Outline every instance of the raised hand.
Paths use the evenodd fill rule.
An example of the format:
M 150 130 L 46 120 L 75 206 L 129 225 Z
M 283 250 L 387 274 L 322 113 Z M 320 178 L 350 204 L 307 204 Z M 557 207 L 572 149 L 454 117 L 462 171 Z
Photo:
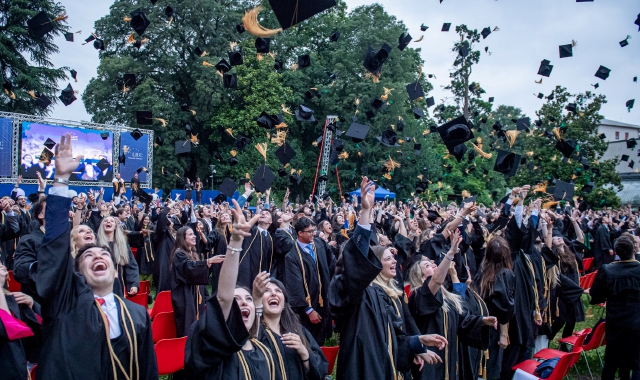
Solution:
M 232 231 L 231 240 L 238 241 L 242 241 L 246 237 L 251 236 L 250 230 L 253 224 L 248 223 L 243 212 L 237 201 L 234 199 L 232 200 L 234 207 L 230 209 L 233 216 L 234 222 L 232 226 Z
M 266 288 L 270 281 L 270 273 L 265 271 L 258 274 L 255 278 L 253 284 L 252 295 L 254 299 L 261 299 L 265 292 Z
M 69 133 L 61 136 L 60 143 L 55 146 L 55 176 L 63 180 L 68 180 L 73 171 L 78 167 L 78 163 L 74 159 L 72 149 L 71 137 Z M 84 156 L 81 155 L 76 158 L 80 161 Z
M 360 185 L 362 202 L 362 210 L 368 210 L 372 208 L 374 204 L 375 196 L 374 191 L 375 193 L 375 185 L 373 181 L 369 181 L 368 177 L 364 176 Z

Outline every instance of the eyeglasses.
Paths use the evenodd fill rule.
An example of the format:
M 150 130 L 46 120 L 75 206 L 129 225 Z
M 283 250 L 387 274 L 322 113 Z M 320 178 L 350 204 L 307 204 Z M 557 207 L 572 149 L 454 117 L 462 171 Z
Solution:
M 301 232 L 310 233 L 314 233 L 318 230 L 314 229 L 310 229 L 312 230 L 307 230 Z

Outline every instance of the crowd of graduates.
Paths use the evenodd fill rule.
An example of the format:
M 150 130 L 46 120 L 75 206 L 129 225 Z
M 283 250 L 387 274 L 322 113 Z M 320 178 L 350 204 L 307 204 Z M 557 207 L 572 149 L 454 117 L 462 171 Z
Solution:
M 119 190 L 109 202 L 99 193 L 78 194 L 68 189 L 69 177 L 76 167 L 70 137 L 63 135 L 56 149 L 56 177 L 50 187 L 40 178 L 38 193 L 27 197 L 17 182 L 14 191 L 0 200 L 2 251 L 0 270 L 0 368 L 3 379 L 27 379 L 29 370 L 37 364 L 37 379 L 158 379 L 150 318 L 145 308 L 126 299 L 139 293 L 141 279 L 151 279 L 155 294 L 170 290 L 177 336 L 187 337 L 184 368 L 174 377 L 213 379 L 326 379 L 329 364 L 320 347 L 337 338 L 340 346 L 335 375 L 337 379 L 418 379 L 441 380 L 512 379 L 513 366 L 529 358 L 557 335 L 568 337 L 585 317 L 580 280 L 584 258 L 593 257 L 598 274 L 590 292 L 591 304 L 607 303 L 607 342 L 603 378 L 613 379 L 618 368 L 621 379 L 640 376 L 640 326 L 636 316 L 640 306 L 640 266 L 635 255 L 640 249 L 636 209 L 592 210 L 579 204 L 543 204 L 544 187 L 523 184 L 492 205 L 478 204 L 473 196 L 442 205 L 417 198 L 405 203 L 374 199 L 375 184 L 364 176 L 360 185 L 361 199 L 344 197 L 339 203 L 312 197 L 304 204 L 290 204 L 288 190 L 281 205 L 270 201 L 270 189 L 258 196 L 249 182 L 238 200 L 202 203 L 193 199 L 126 199 Z M 21 286 L 20 293 L 6 290 L 9 269 Z M 252 198 L 258 198 L 254 213 L 248 206 Z

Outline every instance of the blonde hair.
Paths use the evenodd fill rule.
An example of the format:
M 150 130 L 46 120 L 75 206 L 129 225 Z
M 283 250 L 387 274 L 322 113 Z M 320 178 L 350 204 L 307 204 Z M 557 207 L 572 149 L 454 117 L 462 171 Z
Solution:
M 113 217 L 115 226 L 114 230 L 113 249 L 113 258 L 114 264 L 121 265 L 127 265 L 129 262 L 129 248 L 126 236 L 117 218 L 110 216 L 104 218 L 101 222 L 96 235 L 96 243 L 99 245 L 110 246 L 104 227 L 105 220 Z
M 398 289 L 397 282 L 394 278 L 389 279 L 385 278 L 380 272 L 373 281 L 371 285 L 378 285 L 387 295 L 393 299 L 399 298 L 403 295 L 403 291 Z
M 442 308 L 444 312 L 449 312 L 452 306 L 460 315 L 463 311 L 463 301 L 462 297 L 453 293 L 448 291 L 444 286 L 440 287 L 443 297 L 443 304 Z M 424 282 L 422 278 L 422 270 L 420 266 L 421 261 L 418 261 L 410 268 L 409 273 L 409 280 L 411 291 L 413 292 L 424 285 Z M 428 288 L 427 291 L 431 291 Z

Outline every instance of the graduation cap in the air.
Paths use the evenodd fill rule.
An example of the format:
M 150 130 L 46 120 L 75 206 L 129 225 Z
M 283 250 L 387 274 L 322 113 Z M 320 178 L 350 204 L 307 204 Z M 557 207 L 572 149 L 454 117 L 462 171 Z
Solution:
M 634 149 L 637 144 L 637 142 L 635 138 L 631 138 L 633 139 L 626 140 L 626 145 L 627 149 Z
M 621 47 L 625 47 L 629 45 L 628 39 L 632 37 L 629 35 L 628 34 L 626 39 L 625 37 L 625 39 L 620 41 L 619 44 Z
M 396 132 L 390 129 L 387 129 L 382 132 L 381 136 L 376 136 L 377 139 L 384 145 L 388 147 L 393 147 L 400 146 L 397 142 L 398 140 Z
M 545 59 L 546 60 L 541 61 L 541 63 L 538 71 L 538 75 L 549 77 L 553 68 L 553 65 L 550 65 L 550 61 Z
M 66 41 L 70 42 L 74 42 L 74 33 L 70 32 L 66 32 L 68 33 L 64 33 L 65 39 Z
M 311 88 L 305 92 L 305 98 L 309 99 L 310 100 L 316 97 L 321 98 L 322 95 L 321 94 L 316 88 Z
M 223 77 L 223 87 L 226 88 L 233 89 L 237 88 L 237 74 L 233 73 L 225 73 Z
M 464 143 L 455 146 L 451 152 L 451 153 L 456 159 L 458 163 L 460 163 L 468 149 Z
M 609 76 L 611 70 L 601 65 L 598 69 L 595 75 L 597 77 L 601 79 L 606 80 Z
M 494 101 L 494 97 L 489 97 L 488 102 L 493 103 Z
M 124 153 L 122 153 L 122 154 L 118 156 L 118 163 L 124 165 L 126 164 L 126 157 Z
M 563 200 L 572 200 L 574 192 L 574 184 L 565 182 L 560 180 L 556 180 L 555 186 L 553 191 L 553 195 L 554 199 L 558 201 Z
M 620 159 L 622 161 L 628 161 L 629 159 L 629 155 L 628 155 L 624 154 L 626 155 L 622 155 Z
M 167 6 L 164 11 L 164 13 L 167 19 L 172 19 L 175 14 L 175 9 L 171 6 Z
M 140 130 L 136 128 L 130 133 L 133 139 L 136 141 L 142 137 L 143 135 L 143 134 Z
M 124 86 L 128 88 L 132 88 L 136 86 L 137 84 L 137 79 L 135 74 L 130 74 L 128 73 L 123 75 L 123 82 Z
M 575 103 L 568 103 L 566 107 L 564 108 L 568 111 L 574 113 L 572 114 L 577 114 L 577 104 Z
M 311 64 L 310 56 L 307 54 L 303 54 L 305 55 L 300 55 L 297 57 L 298 67 L 301 68 L 309 67 Z
M 77 82 L 77 71 L 73 69 L 71 69 L 70 72 L 71 77 Z
M 156 135 L 154 141 L 155 139 L 155 144 L 158 146 L 163 146 L 164 142 L 164 138 L 158 135 Z
M 625 104 L 628 110 L 628 112 L 630 112 L 634 105 L 635 101 L 635 99 L 630 99 L 632 100 L 628 100 Z
M 270 47 L 270 38 L 263 38 L 261 37 L 256 39 L 254 44 L 258 53 L 262 53 L 266 54 L 269 53 Z
M 220 71 L 223 75 L 224 74 L 231 70 L 231 66 L 225 59 L 221 59 L 215 66 L 216 70 Z
M 56 142 L 50 138 L 47 138 L 43 145 L 50 150 L 53 151 L 56 144 Z
M 238 135 L 234 144 L 238 149 L 243 150 L 245 149 L 247 145 L 251 144 L 251 142 L 252 140 L 248 137 L 242 135 Z
M 437 130 L 450 153 L 454 155 L 454 149 L 455 147 L 468 141 L 474 137 L 473 133 L 471 130 L 472 127 L 463 115 L 450 121 L 437 128 Z
M 582 191 L 584 193 L 590 193 L 596 186 L 594 182 L 588 182 L 583 186 Z
M 76 97 L 73 89 L 69 83 L 68 86 L 64 89 L 62 91 L 59 97 L 58 97 L 62 102 L 65 106 L 67 106 L 74 102 L 74 101 L 78 99 Z
M 491 28 L 489 27 L 485 27 L 481 32 L 483 39 L 486 39 L 491 33 Z
M 451 23 L 444 23 L 442 27 L 441 31 L 446 32 L 450 31 Z
M 135 30 L 138 35 L 142 35 L 150 24 L 149 20 L 141 9 L 138 8 L 130 14 L 130 26 Z
M 531 122 L 529 117 L 525 117 L 525 118 L 518 119 L 515 121 L 517 128 L 517 130 L 524 131 L 528 131 L 530 127 Z
M 426 98 L 426 102 L 427 108 L 428 108 L 435 105 L 435 101 L 433 97 L 428 97 L 430 98 Z
M 363 141 L 370 130 L 369 126 L 353 122 L 350 126 L 345 135 L 352 138 L 352 141 L 356 143 Z
M 419 82 L 413 82 L 415 83 L 408 84 L 406 87 L 407 92 L 409 96 L 410 100 L 415 100 L 424 97 L 424 92 L 422 87 Z
M 139 174 L 144 171 L 148 173 L 148 171 L 149 171 L 147 167 L 142 166 L 135 170 Z
M 275 154 L 279 161 L 284 165 L 288 164 L 296 155 L 296 153 L 294 149 L 286 142 L 283 145 L 278 148 L 275 152 Z
M 33 17 L 27 21 L 27 23 L 29 30 L 34 37 L 38 39 L 43 37 L 54 29 L 53 23 L 51 19 L 45 11 L 41 11 Z
M 628 166 L 629 168 L 633 168 L 635 164 L 635 163 L 632 159 L 630 162 L 629 160 Z
M 562 58 L 571 57 L 573 56 L 572 47 L 573 49 L 573 44 L 568 44 L 564 45 L 560 45 L 559 48 L 559 57 Z
M 233 197 L 234 193 L 236 192 L 238 185 L 236 182 L 228 178 L 225 178 L 221 184 L 219 188 L 220 193 L 227 197 Z M 226 197 L 225 198 L 223 201 L 225 201 Z M 222 202 L 217 202 L 220 203 Z
M 337 30 L 333 30 L 330 35 L 330 38 L 329 38 L 331 42 L 336 42 L 339 40 L 341 33 Z
M 271 185 L 275 179 L 275 175 L 272 171 L 266 164 L 262 164 L 256 171 L 251 180 L 255 188 L 258 192 L 263 193 L 272 186 Z
M 418 157 L 421 153 L 421 144 L 417 143 L 414 143 L 414 151 L 415 155 L 418 155 Z
M 417 106 L 414 106 L 413 108 L 413 112 L 415 119 L 419 119 L 424 117 L 425 115 L 424 110 Z
M 404 32 L 400 35 L 399 39 L 399 42 L 398 49 L 402 51 L 405 49 L 412 40 L 412 36 L 408 33 L 404 33 Z
M 504 174 L 507 176 L 512 176 L 516 173 L 521 160 L 521 156 L 515 153 L 503 150 L 498 150 L 498 155 L 495 162 L 493 170 Z
M 374 98 L 371 102 L 372 107 L 376 109 L 378 109 L 384 105 L 384 103 L 382 99 L 378 98 Z
M 391 47 L 385 43 L 378 51 L 375 51 L 369 46 L 363 63 L 364 67 L 370 72 L 375 75 L 379 75 L 382 65 L 386 61 L 391 50 Z
M 260 115 L 256 121 L 258 125 L 259 126 L 266 129 L 273 129 L 278 123 L 279 125 L 278 121 L 274 116 L 276 115 L 269 115 L 267 112 L 263 111 Z
M 313 115 L 314 111 L 309 108 L 302 105 L 299 105 L 298 110 L 295 111 L 295 114 L 298 121 L 307 122 L 315 122 L 316 120 Z
M 544 98 L 544 94 L 542 93 L 538 93 L 537 97 L 538 99 L 542 99 Z
M 152 125 L 153 123 L 153 119 L 152 112 L 150 111 L 135 111 L 136 119 L 137 124 L 142 125 Z
M 415 187 L 415 192 L 416 194 L 420 194 L 424 192 L 428 187 L 428 183 L 423 181 L 419 182 L 418 182 Z
M 175 154 L 177 155 L 181 154 L 190 153 L 192 149 L 192 144 L 191 146 L 190 140 L 179 140 L 175 142 L 174 150 L 175 148 Z
M 558 141 L 555 145 L 555 148 L 561 152 L 562 153 L 564 157 L 568 158 L 572 155 L 576 148 L 576 142 L 570 139 L 564 139 L 566 140 L 562 140 Z
M 232 66 L 242 65 L 243 63 L 243 58 L 242 54 L 238 51 L 230 51 L 229 53 L 228 51 L 229 64 Z
M 101 159 L 101 160 L 96 163 L 96 166 L 102 171 L 104 171 L 110 167 L 112 165 L 104 158 Z
M 238 33 L 240 34 L 244 32 L 245 30 L 244 26 L 241 22 L 240 24 L 237 24 L 235 28 L 237 32 Z
M 321 12 L 322 12 L 336 5 L 336 0 L 268 0 L 282 29 L 286 29 L 290 27 L 298 24 Z

